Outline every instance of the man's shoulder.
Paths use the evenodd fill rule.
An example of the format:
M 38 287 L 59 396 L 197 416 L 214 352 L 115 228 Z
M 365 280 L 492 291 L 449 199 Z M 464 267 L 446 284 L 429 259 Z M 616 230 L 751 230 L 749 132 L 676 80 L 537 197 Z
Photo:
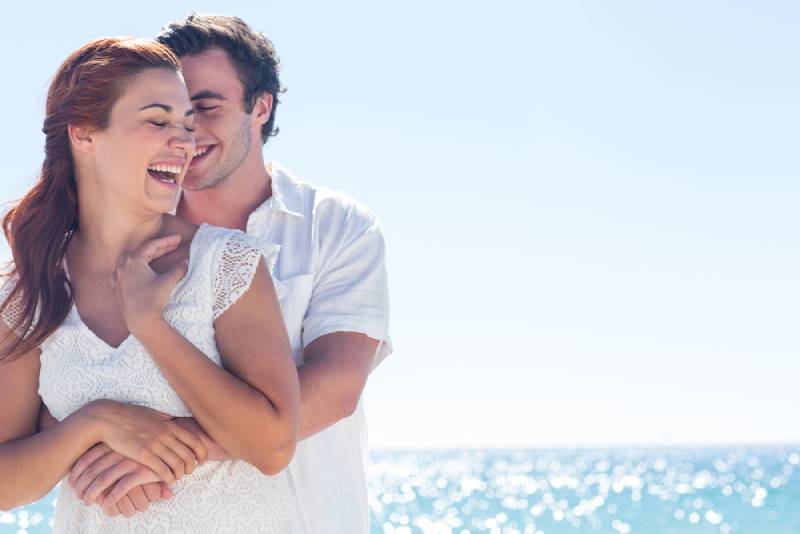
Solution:
M 312 219 L 316 226 L 345 223 L 349 226 L 361 227 L 361 228 L 374 226 L 378 221 L 373 211 L 364 204 L 353 197 L 342 192 L 301 179 L 280 167 L 279 179 L 283 188 L 293 190 L 302 199 L 303 215 Z

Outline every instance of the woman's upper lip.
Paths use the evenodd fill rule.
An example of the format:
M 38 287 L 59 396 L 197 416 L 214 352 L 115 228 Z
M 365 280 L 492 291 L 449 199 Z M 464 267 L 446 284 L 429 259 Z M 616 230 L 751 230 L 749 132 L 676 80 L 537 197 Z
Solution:
M 148 165 L 152 166 L 154 165 L 177 166 L 182 167 L 186 163 L 186 159 L 173 158 L 173 159 L 160 160 L 153 162 Z

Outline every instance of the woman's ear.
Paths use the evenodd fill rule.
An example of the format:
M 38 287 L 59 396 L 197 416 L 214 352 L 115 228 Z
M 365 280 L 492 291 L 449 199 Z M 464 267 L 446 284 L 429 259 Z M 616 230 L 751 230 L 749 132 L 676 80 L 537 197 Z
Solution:
M 73 147 L 76 150 L 87 153 L 93 153 L 95 145 L 93 141 L 92 132 L 87 128 L 71 124 L 67 125 L 68 132 L 68 136 Z

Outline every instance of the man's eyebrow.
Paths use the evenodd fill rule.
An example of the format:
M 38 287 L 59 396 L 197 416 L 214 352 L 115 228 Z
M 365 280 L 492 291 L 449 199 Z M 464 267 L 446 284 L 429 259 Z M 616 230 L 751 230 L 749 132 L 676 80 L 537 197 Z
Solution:
M 191 96 L 190 100 L 195 101 L 193 100 L 206 99 L 214 99 L 225 100 L 225 98 L 222 94 L 209 90 L 203 90 Z

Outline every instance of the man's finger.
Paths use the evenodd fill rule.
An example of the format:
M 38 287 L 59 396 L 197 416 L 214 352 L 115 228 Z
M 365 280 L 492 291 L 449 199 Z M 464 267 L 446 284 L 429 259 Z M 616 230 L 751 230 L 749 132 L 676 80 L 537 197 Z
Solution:
M 120 511 L 118 507 L 117 507 L 116 504 L 108 506 L 103 506 L 101 507 L 105 515 L 109 517 L 116 517 L 120 515 Z
M 75 491 L 79 498 L 84 499 L 86 490 L 96 479 L 100 474 L 118 463 L 125 461 L 125 457 L 113 451 L 111 451 L 104 456 L 100 458 L 90 465 L 76 481 L 74 487 Z
M 111 486 L 122 477 L 136 469 L 136 462 L 130 461 L 123 461 L 113 466 L 99 474 L 95 480 L 88 486 L 84 494 L 84 501 L 89 505 L 93 504 L 104 491 Z
M 146 497 L 151 503 L 156 501 L 162 499 L 162 492 L 161 488 L 163 483 L 157 482 L 153 483 L 146 483 L 141 486 Z M 119 480 L 118 484 L 122 482 Z M 134 476 L 132 475 L 126 475 L 129 476 Z
M 152 478 L 155 474 L 142 469 L 137 469 L 135 472 L 127 474 L 119 479 L 105 498 L 105 504 L 111 504 L 115 503 L 134 488 L 143 484 L 151 482 Z
M 128 518 L 132 517 L 136 514 L 136 509 L 130 498 L 126 495 L 121 498 L 117 503 L 117 506 L 121 512 L 124 517 Z
M 99 443 L 91 448 L 81 456 L 71 469 L 68 479 L 69 485 L 73 487 L 76 481 L 91 464 L 112 450 L 110 447 L 104 443 Z
M 146 511 L 149 507 L 150 501 L 144 491 L 143 486 L 137 486 L 128 492 L 127 496 L 133 504 L 137 512 L 142 512 Z
M 148 263 L 154 259 L 164 255 L 176 249 L 181 240 L 181 236 L 176 234 L 150 240 L 143 244 L 134 254 Z

